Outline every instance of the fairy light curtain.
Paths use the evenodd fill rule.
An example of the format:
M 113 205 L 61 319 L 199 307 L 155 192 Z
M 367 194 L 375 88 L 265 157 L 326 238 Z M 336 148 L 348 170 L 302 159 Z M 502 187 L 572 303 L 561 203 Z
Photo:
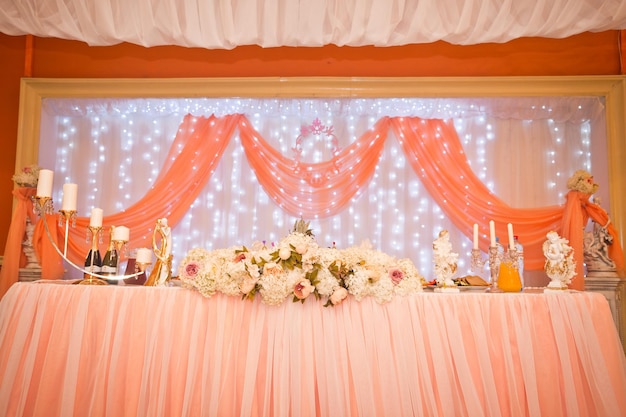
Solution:
M 481 225 L 481 248 L 488 246 L 487 222 L 494 218 L 504 239 L 506 222 L 512 221 L 527 250 L 527 267 L 541 269 L 543 264 L 537 249 L 545 229 L 557 224 L 558 213 L 565 200 L 567 178 L 577 169 L 590 170 L 600 184 L 606 183 L 606 172 L 602 172 L 604 137 L 603 104 L 596 98 L 564 98 L 466 99 L 212 99 L 71 100 L 46 99 L 43 110 L 40 164 L 56 171 L 54 200 L 60 203 L 62 182 L 79 183 L 79 223 L 71 233 L 71 257 L 79 263 L 86 252 L 85 231 L 91 207 L 104 208 L 106 225 L 125 225 L 131 228 L 131 247 L 150 246 L 152 229 L 157 218 L 167 216 L 173 226 L 175 265 L 189 249 L 198 246 L 213 249 L 264 241 L 269 245 L 287 233 L 298 216 L 310 221 L 320 245 L 345 247 L 369 240 L 373 246 L 395 256 L 411 258 L 425 277 L 432 275 L 432 241 L 442 228 L 450 230 L 455 250 L 461 253 L 460 270 L 468 272 L 472 223 Z M 514 220 L 520 213 L 527 215 L 522 225 Z

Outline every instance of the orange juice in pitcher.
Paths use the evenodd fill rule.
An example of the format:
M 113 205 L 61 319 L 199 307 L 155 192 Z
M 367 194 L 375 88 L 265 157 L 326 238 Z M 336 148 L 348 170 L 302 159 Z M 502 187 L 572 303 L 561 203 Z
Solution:
M 505 292 L 520 292 L 522 288 L 521 280 L 518 269 L 512 260 L 506 257 L 501 261 L 500 265 L 497 283 L 501 290 Z

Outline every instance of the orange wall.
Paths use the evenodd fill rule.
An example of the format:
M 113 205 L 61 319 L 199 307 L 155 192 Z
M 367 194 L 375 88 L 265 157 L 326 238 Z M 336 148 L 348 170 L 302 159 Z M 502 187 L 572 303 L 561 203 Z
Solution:
M 232 50 L 207 50 L 194 48 L 166 47 L 146 48 L 134 45 L 124 44 L 108 47 L 90 47 L 81 42 L 44 38 L 34 38 L 30 67 L 33 77 L 73 78 L 90 77 L 207 77 L 240 76 L 520 76 L 543 75 L 607 75 L 620 74 L 619 31 L 608 31 L 599 33 L 587 33 L 563 39 L 524 38 L 502 44 L 486 44 L 470 46 L 456 46 L 441 42 L 385 48 L 370 47 L 270 48 L 266 49 L 255 46 L 238 47 Z M 26 37 L 12 37 L 0 34 L 0 81 L 0 129 L 3 147 L 0 157 L 0 252 L 3 253 L 10 222 L 12 177 L 14 172 L 19 96 L 19 83 L 25 68 Z

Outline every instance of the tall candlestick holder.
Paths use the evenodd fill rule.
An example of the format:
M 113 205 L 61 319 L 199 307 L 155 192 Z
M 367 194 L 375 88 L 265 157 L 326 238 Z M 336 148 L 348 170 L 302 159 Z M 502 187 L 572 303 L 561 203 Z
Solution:
M 489 249 L 489 257 L 488 259 L 490 271 L 491 285 L 485 292 L 492 293 L 501 293 L 504 291 L 498 287 L 498 282 L 499 264 L 500 264 L 502 257 L 498 250 L 497 246 L 490 246 Z
M 140 273 L 144 273 L 147 269 L 152 263 L 150 262 L 136 262 L 137 268 L 140 272 Z
M 94 280 L 103 281 L 106 285 L 105 279 L 110 279 L 121 280 L 136 277 L 144 273 L 143 271 L 125 275 L 107 276 L 101 275 L 87 270 L 71 261 L 67 256 L 67 249 L 69 237 L 69 226 L 75 227 L 75 221 L 76 211 L 70 210 L 61 210 L 65 227 L 64 246 L 64 251 L 59 248 L 49 229 L 48 223 L 45 220 L 45 215 L 49 214 L 53 214 L 53 202 L 51 197 L 45 196 L 32 196 L 33 206 L 33 211 L 40 217 L 44 217 L 43 225 L 48 238 L 56 252 L 63 258 L 66 263 L 75 269 L 83 273 L 84 279 L 78 282 L 81 284 L 102 284 Z M 98 239 L 100 230 L 96 230 L 96 228 L 89 227 L 92 239 Z
M 126 248 L 126 244 L 129 242 L 126 240 L 113 240 L 113 244 L 114 244 L 118 253 L 119 259 L 120 260 L 121 260 L 123 255 L 126 252 L 122 250 Z M 121 262 L 118 261 L 118 266 L 117 264 L 118 269 L 117 273 L 119 274 L 119 270 Z
M 477 248 L 473 248 L 471 252 L 471 261 L 470 265 L 473 272 L 481 273 L 485 264 L 485 260 L 483 259 L 481 251 Z
M 51 197 L 47 196 L 33 196 L 31 198 L 33 202 L 33 210 L 37 215 L 42 216 L 46 214 L 53 214 L 53 202 Z
M 64 226 L 65 228 L 65 236 L 68 236 L 70 224 L 72 225 L 72 229 L 76 227 L 76 222 L 77 210 L 63 210 L 63 209 L 58 212 L 60 213 L 59 220 L 59 225 Z M 67 249 L 68 239 L 64 239 L 64 245 L 63 254 L 65 258 L 67 255 Z
M 487 259 L 482 257 L 482 252 L 477 248 L 473 248 L 471 252 L 471 263 L 470 263 L 472 271 L 481 274 L 486 263 L 489 263 L 490 277 L 490 285 L 485 292 L 490 292 L 494 293 L 499 292 L 504 292 L 497 286 L 498 270 L 498 265 L 501 257 L 496 247 L 490 247 Z

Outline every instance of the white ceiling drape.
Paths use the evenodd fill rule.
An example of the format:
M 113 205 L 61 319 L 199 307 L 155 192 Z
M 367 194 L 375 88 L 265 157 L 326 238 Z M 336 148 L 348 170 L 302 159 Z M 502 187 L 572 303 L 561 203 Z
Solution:
M 104 46 L 125 42 L 146 46 L 173 45 L 214 49 L 229 49 L 243 45 L 259 45 L 263 47 L 294 46 L 314 47 L 330 44 L 341 46 L 390 46 L 441 41 L 462 45 L 494 42 L 499 43 L 522 37 L 561 38 L 588 31 L 592 32 L 626 28 L 626 2 L 621 0 L 329 0 L 304 1 L 282 0 L 73 0 L 0 0 L 0 32 L 10 35 L 32 35 L 84 41 L 90 45 Z

